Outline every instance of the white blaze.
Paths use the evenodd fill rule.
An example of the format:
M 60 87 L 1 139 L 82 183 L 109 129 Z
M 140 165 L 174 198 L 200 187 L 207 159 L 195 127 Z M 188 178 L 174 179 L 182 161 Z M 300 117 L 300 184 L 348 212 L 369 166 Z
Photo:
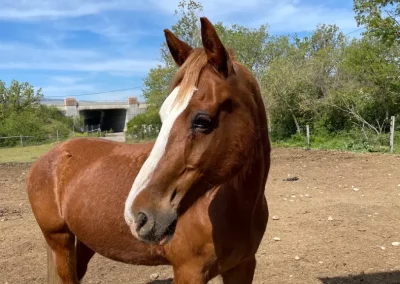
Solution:
M 147 185 L 153 173 L 162 157 L 163 157 L 170 133 L 176 119 L 186 108 L 193 95 L 195 88 L 190 94 L 186 94 L 184 99 L 181 104 L 177 104 L 173 107 L 174 102 L 179 91 L 179 85 L 171 93 L 164 102 L 160 110 L 160 116 L 162 123 L 161 129 L 151 152 L 149 156 L 141 168 L 132 186 L 125 204 L 124 217 L 128 225 L 131 225 L 134 221 L 134 217 L 131 210 L 132 205 L 136 197 Z

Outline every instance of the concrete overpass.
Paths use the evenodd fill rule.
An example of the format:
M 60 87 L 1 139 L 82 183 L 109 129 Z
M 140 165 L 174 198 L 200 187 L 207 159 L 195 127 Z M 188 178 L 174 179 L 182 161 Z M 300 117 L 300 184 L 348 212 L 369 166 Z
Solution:
M 147 104 L 141 103 L 134 97 L 129 97 L 126 102 L 122 101 L 107 101 L 103 102 L 89 101 L 78 101 L 74 98 L 65 98 L 64 101 L 44 101 L 43 104 L 55 106 L 63 112 L 66 116 L 77 117 L 81 115 L 84 119 L 84 125 L 99 125 L 102 130 L 112 130 L 115 132 L 127 131 L 127 124 L 133 117 L 146 111 L 148 106 Z

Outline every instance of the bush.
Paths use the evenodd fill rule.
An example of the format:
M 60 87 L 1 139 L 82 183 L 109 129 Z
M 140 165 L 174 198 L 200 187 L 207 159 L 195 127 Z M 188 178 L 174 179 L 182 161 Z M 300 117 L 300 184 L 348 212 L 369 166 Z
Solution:
M 159 115 L 156 111 L 150 109 L 150 110 L 144 113 L 138 115 L 133 118 L 128 122 L 127 127 L 127 132 L 133 139 L 137 139 L 142 140 L 146 138 L 153 138 L 157 136 L 161 127 L 161 121 Z
M 0 124 L 0 137 L 21 136 L 33 136 L 24 139 L 26 144 L 36 144 L 56 137 L 58 131 L 59 137 L 67 137 L 71 134 L 73 122 L 72 118 L 64 116 L 57 108 L 44 106 L 43 105 L 37 108 L 28 108 L 24 110 L 11 112 L 4 118 Z M 18 145 L 20 144 L 20 138 L 0 139 L 0 147 L 10 147 Z

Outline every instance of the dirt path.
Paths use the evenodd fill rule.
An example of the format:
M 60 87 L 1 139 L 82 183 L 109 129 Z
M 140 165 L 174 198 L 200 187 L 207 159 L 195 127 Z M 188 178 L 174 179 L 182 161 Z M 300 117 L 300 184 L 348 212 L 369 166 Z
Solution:
M 325 284 L 352 283 L 372 283 L 377 284 L 400 283 L 400 247 L 392 246 L 392 242 L 400 242 L 400 157 L 377 154 L 357 154 L 321 151 L 309 151 L 290 149 L 275 149 L 273 153 L 272 167 L 266 193 L 270 208 L 271 216 L 267 232 L 257 255 L 258 263 L 254 283 L 272 283 L 276 284 L 293 283 L 321 283 Z M 27 201 L 24 185 L 25 174 L 29 168 L 29 164 L 0 164 L 0 284 L 29 283 L 45 283 L 45 264 L 46 258 L 43 240 Z M 170 267 L 139 267 L 114 262 L 97 255 L 90 264 L 88 273 L 83 283 L 150 283 L 150 274 L 157 273 L 160 277 L 154 283 L 163 283 L 162 279 L 170 278 L 172 274 Z M 296 176 L 300 179 L 296 181 L 282 181 L 289 176 Z M 278 216 L 280 220 L 273 220 L 272 216 Z M 274 241 L 275 236 L 281 241 Z

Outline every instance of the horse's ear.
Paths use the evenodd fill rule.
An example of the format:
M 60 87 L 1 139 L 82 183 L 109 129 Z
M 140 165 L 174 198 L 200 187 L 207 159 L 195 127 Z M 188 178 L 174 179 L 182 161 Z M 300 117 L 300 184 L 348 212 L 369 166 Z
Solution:
M 202 43 L 208 58 L 208 62 L 225 78 L 229 76 L 233 71 L 233 65 L 229 55 L 218 36 L 216 31 L 214 27 L 210 21 L 205 17 L 200 18 L 201 23 L 201 27 Z
M 192 49 L 189 45 L 177 38 L 170 30 L 166 29 L 165 28 L 164 32 L 168 47 L 173 58 L 177 65 L 179 66 L 183 65 L 183 64 L 189 56 Z

